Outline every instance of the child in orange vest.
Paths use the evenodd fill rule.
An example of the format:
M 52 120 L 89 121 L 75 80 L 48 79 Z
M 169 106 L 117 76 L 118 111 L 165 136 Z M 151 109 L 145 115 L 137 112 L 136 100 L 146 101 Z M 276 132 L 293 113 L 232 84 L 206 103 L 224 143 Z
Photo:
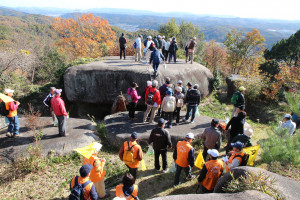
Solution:
M 138 190 L 138 186 L 133 183 L 135 183 L 135 179 L 134 178 L 130 173 L 126 173 L 123 177 L 122 182 L 123 183 L 117 186 L 116 187 L 116 197 L 123 198 L 127 200 L 139 200 L 138 195 L 137 197 Z
M 90 164 L 93 166 L 93 169 L 91 170 L 90 179 L 94 184 L 97 192 L 100 199 L 102 199 L 106 198 L 110 196 L 105 190 L 105 185 L 104 181 L 105 173 L 104 166 L 106 162 L 105 158 L 101 159 L 97 156 L 102 146 L 101 144 L 97 143 L 95 143 L 94 148 L 95 148 L 95 152 L 93 154 L 89 159 L 85 157 L 83 159 L 83 165 Z

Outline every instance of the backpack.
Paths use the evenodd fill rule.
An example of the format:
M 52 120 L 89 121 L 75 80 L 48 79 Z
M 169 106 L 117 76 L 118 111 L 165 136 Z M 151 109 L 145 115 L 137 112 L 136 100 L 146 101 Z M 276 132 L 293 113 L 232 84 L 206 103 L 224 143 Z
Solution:
M 175 108 L 175 101 L 170 101 L 172 100 L 168 101 L 167 101 L 164 107 L 166 109 L 163 111 L 168 112 L 174 112 Z
M 195 45 L 195 42 L 192 40 L 190 43 L 189 47 L 187 48 L 190 49 L 194 49 Z
M 127 94 L 126 99 L 127 103 L 131 103 L 132 101 L 131 95 L 132 89 L 130 87 L 130 92 L 131 93 Z
M 84 191 L 83 191 L 86 186 L 92 182 L 90 181 L 88 181 L 83 184 L 82 185 L 78 183 L 78 178 L 80 177 L 76 176 L 75 179 L 75 184 L 72 190 L 71 189 L 71 194 L 69 196 L 69 200 L 84 200 Z
M 157 91 L 156 89 L 154 93 L 151 93 L 150 87 L 149 89 L 149 93 L 147 97 L 146 102 L 148 105 L 154 105 L 154 95 Z
M 240 166 L 247 166 L 248 161 L 249 157 L 249 154 L 245 153 L 244 152 L 244 156 L 238 155 L 233 158 L 239 157 L 242 158 L 242 162 L 241 162 Z
M 150 51 L 153 51 L 155 46 L 154 42 L 152 41 L 149 48 Z
M 51 101 L 53 97 L 49 96 L 48 96 L 45 102 L 46 105 L 48 105 L 48 107 L 51 107 Z
M 183 107 L 184 103 L 184 100 L 182 99 L 178 99 L 176 106 L 177 107 Z
M 3 100 L 0 104 L 0 115 L 5 116 L 7 116 L 9 114 L 9 110 L 6 109 L 6 106 L 4 101 Z
M 128 149 L 124 152 L 123 157 L 123 162 L 127 165 L 133 165 L 135 162 L 134 156 L 132 150 L 131 152 L 132 148 L 136 145 L 134 145 L 130 147 L 129 145 L 129 141 L 127 141 L 128 147 Z
M 238 93 L 234 93 L 231 99 L 231 103 L 236 104 L 239 97 Z
M 134 42 L 133 47 L 135 50 L 137 48 L 137 44 L 138 43 Z

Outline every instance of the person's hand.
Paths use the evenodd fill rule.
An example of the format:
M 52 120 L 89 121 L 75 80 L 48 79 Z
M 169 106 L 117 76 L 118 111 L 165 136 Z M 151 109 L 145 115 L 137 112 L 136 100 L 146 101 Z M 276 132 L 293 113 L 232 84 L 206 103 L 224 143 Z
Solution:
M 16 101 L 16 105 L 18 105 L 19 107 L 20 103 L 19 101 L 18 101 Z

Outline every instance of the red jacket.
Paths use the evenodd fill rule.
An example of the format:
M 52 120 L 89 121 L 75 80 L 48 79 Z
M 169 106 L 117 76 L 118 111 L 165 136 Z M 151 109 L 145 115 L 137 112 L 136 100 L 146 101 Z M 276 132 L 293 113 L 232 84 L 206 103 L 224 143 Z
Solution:
M 65 115 L 63 116 L 68 116 L 68 113 L 66 111 L 65 104 L 61 97 L 57 96 L 56 96 L 52 98 L 51 101 L 51 105 L 53 109 L 54 113 L 56 116 L 60 116 Z
M 156 89 L 157 91 L 154 95 L 154 102 L 156 102 L 159 106 L 161 103 L 161 98 L 159 90 L 156 88 L 151 87 L 150 92 L 153 93 L 154 93 Z M 147 99 L 147 97 L 149 93 L 149 88 L 148 88 L 145 95 L 145 102 Z

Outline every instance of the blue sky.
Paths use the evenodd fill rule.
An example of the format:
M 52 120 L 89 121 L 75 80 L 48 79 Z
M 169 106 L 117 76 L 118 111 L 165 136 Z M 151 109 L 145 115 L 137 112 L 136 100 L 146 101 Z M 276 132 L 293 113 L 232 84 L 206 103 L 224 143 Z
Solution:
M 226 0 L 164 0 L 162 1 L 140 0 L 70 0 L 0 0 L 0 6 L 17 7 L 49 7 L 68 8 L 77 9 L 100 8 L 124 8 L 142 10 L 146 10 L 158 12 L 171 12 L 173 11 L 188 12 L 196 14 L 231 15 L 245 18 L 260 18 L 277 19 L 300 20 L 300 0 Z

